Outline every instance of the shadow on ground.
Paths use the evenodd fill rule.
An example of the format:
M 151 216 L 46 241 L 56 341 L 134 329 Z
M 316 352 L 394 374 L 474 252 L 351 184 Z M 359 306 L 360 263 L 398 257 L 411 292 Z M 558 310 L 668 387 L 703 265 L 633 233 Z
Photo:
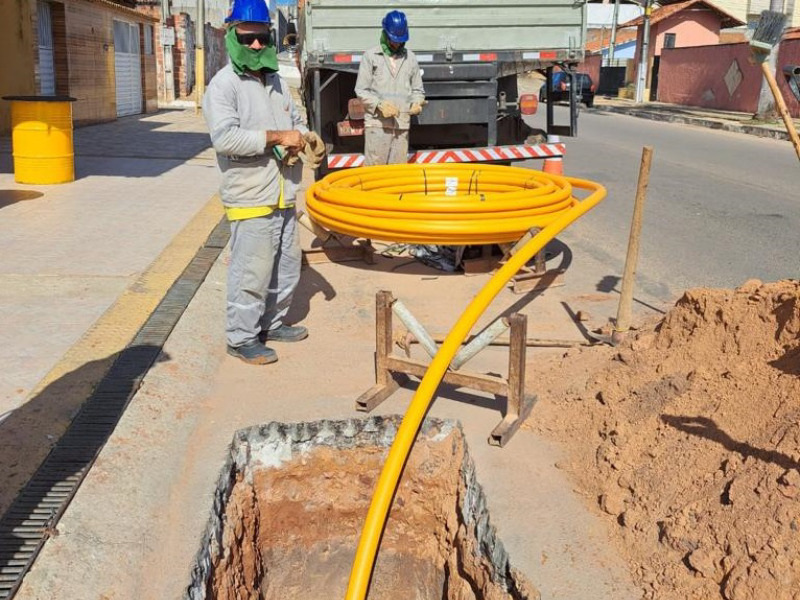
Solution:
M 18 408 L 0 417 L 0 525 L 0 573 L 11 572 L 22 556 L 37 540 L 46 538 L 115 427 L 133 395 L 139 388 L 144 376 L 154 362 L 167 361 L 170 357 L 157 346 L 139 344 L 99 360 L 89 362 L 54 381 Z

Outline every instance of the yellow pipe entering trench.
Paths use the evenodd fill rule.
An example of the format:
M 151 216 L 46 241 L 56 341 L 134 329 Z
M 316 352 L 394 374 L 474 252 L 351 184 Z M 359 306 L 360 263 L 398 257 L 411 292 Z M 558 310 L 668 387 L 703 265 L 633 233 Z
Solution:
M 397 165 L 361 168 L 333 173 L 311 187 L 305 200 L 311 218 L 331 229 L 351 235 L 413 243 L 442 244 L 472 244 L 516 241 L 532 227 L 544 227 L 501 267 L 472 300 L 447 336 L 428 368 L 403 418 L 375 489 L 355 556 L 345 600 L 365 600 L 381 536 L 402 471 L 434 394 L 452 359 L 483 312 L 511 278 L 538 252 L 561 231 L 604 199 L 607 191 L 601 185 L 585 180 L 557 176 L 515 167 L 460 164 L 456 165 Z M 572 187 L 591 192 L 584 200 L 572 196 Z

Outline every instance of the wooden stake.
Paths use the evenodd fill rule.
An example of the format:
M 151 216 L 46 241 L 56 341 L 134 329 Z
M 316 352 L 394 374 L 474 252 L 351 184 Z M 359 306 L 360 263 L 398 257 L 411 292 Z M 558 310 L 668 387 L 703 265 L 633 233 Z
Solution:
M 623 334 L 630 329 L 632 312 L 632 306 L 635 274 L 638 258 L 640 237 L 643 217 L 643 208 L 646 197 L 649 180 L 649 175 L 652 158 L 653 148 L 647 145 L 643 149 L 638 182 L 628 246 L 621 288 L 620 300 L 614 330 L 614 334 Z

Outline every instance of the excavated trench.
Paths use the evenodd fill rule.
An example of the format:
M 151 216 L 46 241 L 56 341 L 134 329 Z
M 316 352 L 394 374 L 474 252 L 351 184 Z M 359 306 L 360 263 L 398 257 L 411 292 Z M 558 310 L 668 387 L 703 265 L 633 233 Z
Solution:
M 367 419 L 309 422 L 296 424 L 274 423 L 237 432 L 216 490 L 212 512 L 186 595 L 190 600 L 311 600 L 344 598 L 357 541 L 382 464 L 399 424 L 399 417 L 376 417 Z M 369 593 L 370 600 L 406 599 L 431 600 L 534 600 L 540 596 L 511 563 L 490 522 L 487 506 L 458 423 L 428 419 L 424 424 L 401 481 L 383 537 Z

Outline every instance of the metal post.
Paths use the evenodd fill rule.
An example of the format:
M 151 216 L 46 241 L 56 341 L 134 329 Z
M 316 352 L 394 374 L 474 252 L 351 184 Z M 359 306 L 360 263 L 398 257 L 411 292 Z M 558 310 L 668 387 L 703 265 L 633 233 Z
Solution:
M 610 43 L 609 52 L 608 66 L 613 66 L 615 47 L 616 43 L 617 31 L 618 14 L 619 10 L 619 4 L 620 0 L 615 0 L 612 21 L 611 39 Z
M 174 68 L 172 50 L 172 45 L 167 43 L 162 43 L 162 49 L 164 88 L 164 99 L 167 103 L 171 102 L 175 99 L 174 90 Z M 170 14 L 169 0 L 161 0 L 161 26 L 162 30 L 168 29 L 168 21 Z M 163 32 L 161 40 L 165 39 Z
M 392 352 L 392 305 L 395 301 L 390 291 L 379 291 L 376 297 L 376 348 L 375 359 L 376 385 L 356 399 L 356 410 L 365 412 L 369 412 L 391 395 L 400 386 L 387 366 Z
M 527 316 L 516 313 L 509 316 L 510 330 L 509 361 L 509 373 L 507 381 L 507 406 L 505 415 L 501 423 L 496 426 L 489 436 L 489 445 L 504 447 L 530 414 L 536 399 L 535 396 L 525 395 L 525 381 Z
M 313 86 L 313 105 L 314 129 L 321 137 L 323 136 L 322 127 L 321 102 L 321 75 L 319 67 L 314 69 Z
M 554 121 L 554 111 L 552 95 L 552 88 L 553 68 L 549 66 L 546 70 L 545 95 L 547 104 L 546 109 L 546 128 L 548 139 L 550 142 L 550 137 L 553 133 Z
M 204 49 L 205 45 L 204 41 L 205 25 L 205 0 L 197 0 L 197 13 L 195 49 L 195 88 L 196 112 L 201 112 L 202 102 L 205 86 L 205 67 L 204 60 L 205 56 Z
M 773 115 L 776 111 L 775 97 L 773 95 L 768 80 L 762 77 L 762 82 L 755 117 L 759 119 L 765 119 Z M 765 60 L 767 67 L 771 73 L 775 72 L 777 65 L 777 59 L 779 44 L 774 44 L 771 49 L 768 56 Z M 783 0 L 770 0 L 770 11 L 779 12 L 783 12 Z
M 577 129 L 578 125 L 578 113 L 579 109 L 578 102 L 578 96 L 581 92 L 578 86 L 577 72 L 572 68 L 567 74 L 570 80 L 570 136 L 575 137 L 578 135 Z
M 493 85 L 492 95 L 488 100 L 488 117 L 487 146 L 493 146 L 497 144 L 497 120 L 498 108 L 497 103 L 498 99 L 497 88 L 497 80 L 494 76 L 490 81 Z M 497 67 L 495 64 L 495 68 L 497 71 Z
M 644 102 L 644 96 L 647 85 L 649 65 L 650 25 L 650 18 L 652 10 L 652 0 L 645 0 L 643 20 L 644 18 L 642 41 L 637 74 L 637 80 L 635 100 L 638 104 Z

